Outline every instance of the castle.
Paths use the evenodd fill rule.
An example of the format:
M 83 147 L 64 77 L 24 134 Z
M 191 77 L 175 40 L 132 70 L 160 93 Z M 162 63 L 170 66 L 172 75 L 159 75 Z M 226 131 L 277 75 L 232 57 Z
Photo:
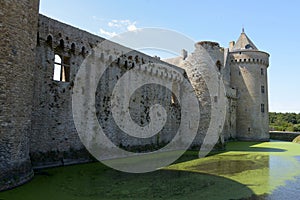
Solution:
M 102 38 L 60 22 L 38 14 L 39 0 L 6 0 L 1 2 L 0 16 L 1 38 L 0 63 L 1 67 L 0 80 L 0 131 L 0 190 L 11 188 L 26 182 L 34 176 L 33 168 L 57 166 L 91 161 L 91 156 L 82 144 L 79 138 L 73 121 L 71 96 L 76 74 L 81 64 L 97 44 L 106 40 Z M 208 52 L 219 78 L 216 82 L 223 81 L 225 88 L 226 115 L 224 126 L 219 135 L 221 143 L 230 139 L 263 141 L 269 139 L 268 126 L 268 97 L 267 72 L 269 55 L 259 50 L 243 31 L 236 43 L 231 42 L 229 48 L 221 48 L 218 43 L 205 41 L 195 44 L 196 50 L 189 55 L 185 52 L 179 57 L 163 61 L 136 51 L 123 55 L 119 50 L 122 46 L 111 42 L 111 46 L 104 50 L 105 56 L 110 59 L 110 66 L 100 81 L 96 94 L 97 103 L 96 107 L 98 120 L 105 127 L 109 138 L 118 146 L 137 151 L 142 151 L 148 148 L 156 149 L 164 145 L 173 137 L 180 124 L 180 108 L 177 101 L 173 99 L 172 94 L 163 88 L 159 88 L 158 95 L 154 95 L 157 90 L 146 88 L 137 93 L 132 104 L 132 119 L 141 126 L 149 122 L 148 115 L 150 103 L 148 98 L 152 97 L 166 108 L 168 114 L 168 118 L 164 128 L 158 135 L 141 141 L 130 143 L 128 138 L 117 126 L 114 121 L 110 110 L 111 84 L 115 84 L 122 75 L 132 67 L 150 63 L 161 63 L 169 66 L 171 70 L 160 69 L 164 75 L 173 74 L 188 78 L 193 86 L 198 99 L 201 113 L 201 119 L 195 140 L 191 146 L 200 146 L 208 129 L 208 124 L 213 117 L 210 109 L 214 102 L 219 100 L 217 93 L 212 99 L 209 95 L 207 86 L 199 76 L 209 76 L 196 68 L 190 69 L 186 67 L 186 62 L 190 63 L 197 59 L 204 49 Z M 177 83 L 176 88 L 181 89 L 181 84 L 171 75 L 169 81 Z M 208 66 L 204 63 L 200 63 L 198 67 L 203 68 Z M 54 72 L 59 69 L 59 73 Z

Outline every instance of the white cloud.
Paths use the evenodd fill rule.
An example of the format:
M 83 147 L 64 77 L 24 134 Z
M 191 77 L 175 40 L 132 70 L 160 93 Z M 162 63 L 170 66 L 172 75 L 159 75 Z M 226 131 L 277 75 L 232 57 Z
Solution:
M 136 23 L 132 24 L 128 26 L 127 25 L 127 30 L 130 31 L 136 31 L 137 30 L 137 26 L 136 28 L 135 24 Z
M 116 32 L 112 32 L 106 31 L 101 28 L 100 29 L 100 34 L 105 37 L 105 36 L 108 37 L 113 37 L 117 35 L 117 33 Z
M 125 20 L 117 20 L 115 19 L 108 22 L 108 26 L 110 27 L 117 28 L 121 31 L 127 30 L 128 31 L 135 31 L 137 29 L 136 25 L 136 21 L 133 22 L 127 19 Z
M 107 24 L 107 29 L 100 28 L 100 35 L 102 35 L 104 37 L 113 37 L 120 33 L 127 31 L 135 31 L 137 30 L 136 23 L 138 22 L 129 20 L 128 19 L 122 20 L 112 19 L 114 20 L 110 20 Z

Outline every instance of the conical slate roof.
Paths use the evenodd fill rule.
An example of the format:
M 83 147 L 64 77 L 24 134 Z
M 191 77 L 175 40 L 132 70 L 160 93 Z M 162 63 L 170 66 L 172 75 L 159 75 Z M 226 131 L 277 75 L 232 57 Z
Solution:
M 248 37 L 245 33 L 244 30 L 243 30 L 240 36 L 235 44 L 232 49 L 233 51 L 240 50 L 258 50 L 256 46 L 254 44 Z

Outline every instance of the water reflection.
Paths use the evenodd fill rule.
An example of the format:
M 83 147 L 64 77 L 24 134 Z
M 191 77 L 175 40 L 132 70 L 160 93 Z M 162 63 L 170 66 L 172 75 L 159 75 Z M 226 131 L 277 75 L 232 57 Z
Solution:
M 220 176 L 234 180 L 245 185 L 254 191 L 255 195 L 260 196 L 260 199 L 282 199 L 283 196 L 289 199 L 296 199 L 300 184 L 300 145 L 287 142 L 274 142 L 255 143 L 247 142 L 233 142 L 228 144 L 226 152 L 207 157 L 202 159 L 198 159 L 191 161 L 170 166 L 169 168 L 180 170 L 185 170 L 210 174 Z

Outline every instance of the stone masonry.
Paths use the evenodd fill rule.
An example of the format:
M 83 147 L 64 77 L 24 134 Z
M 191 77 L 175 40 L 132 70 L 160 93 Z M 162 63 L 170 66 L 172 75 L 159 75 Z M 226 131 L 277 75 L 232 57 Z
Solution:
M 182 84 L 182 78 L 188 79 L 198 100 L 201 119 L 195 140 L 190 147 L 198 150 L 207 134 L 217 133 L 219 144 L 223 145 L 225 141 L 232 139 L 261 141 L 269 139 L 268 130 L 268 93 L 267 80 L 268 54 L 259 50 L 243 31 L 237 42 L 231 42 L 229 48 L 220 47 L 218 43 L 207 41 L 203 41 L 195 44 L 195 51 L 189 53 L 184 50 L 182 56 L 163 61 L 134 50 L 124 53 L 125 47 L 109 41 L 107 46 L 103 47 L 101 56 L 109 59 L 108 66 L 100 80 L 95 93 L 95 104 L 97 118 L 109 139 L 117 146 L 125 150 L 135 152 L 146 152 L 156 150 L 163 147 L 171 141 L 179 128 L 181 121 L 181 100 L 184 88 Z M 76 75 L 83 61 L 92 53 L 94 48 L 105 39 L 74 27 L 38 14 L 39 0 L 3 0 L 0 4 L 0 27 L 1 33 L 0 67 L 0 190 L 8 189 L 24 183 L 33 177 L 33 169 L 47 167 L 89 162 L 94 159 L 85 148 L 80 140 L 74 124 L 72 108 L 72 94 Z M 164 82 L 172 84 L 172 90 L 158 85 L 146 85 L 136 90 L 131 98 L 129 106 L 132 120 L 141 127 L 145 126 L 150 123 L 149 110 L 152 105 L 158 104 L 165 108 L 167 115 L 166 124 L 159 133 L 151 137 L 142 139 L 135 139 L 126 134 L 117 126 L 112 114 L 110 101 L 114 87 L 120 78 L 128 71 L 135 67 L 145 76 L 159 78 Z M 221 116 L 218 112 L 224 114 L 224 124 L 217 124 L 220 129 L 211 129 L 210 122 Z M 210 84 L 206 80 L 213 81 L 217 91 L 212 95 L 209 90 Z M 215 108 L 222 99 L 224 95 L 224 107 Z M 211 69 L 216 73 L 211 76 Z M 154 64 L 167 67 L 158 67 Z

